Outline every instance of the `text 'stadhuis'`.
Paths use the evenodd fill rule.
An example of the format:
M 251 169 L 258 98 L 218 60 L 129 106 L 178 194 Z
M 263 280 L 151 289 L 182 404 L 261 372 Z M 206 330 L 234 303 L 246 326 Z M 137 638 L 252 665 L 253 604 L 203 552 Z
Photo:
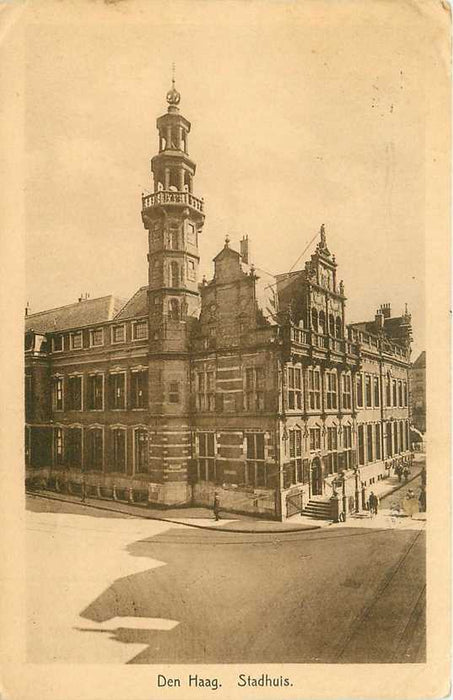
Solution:
M 148 284 L 127 301 L 110 296 L 94 299 L 82 295 L 77 303 L 26 316 L 25 358 L 26 420 L 26 474 L 28 483 L 79 494 L 84 482 L 88 495 L 160 505 L 190 504 L 211 505 L 216 491 L 222 508 L 283 519 L 301 510 L 328 515 L 341 471 L 349 508 L 353 507 L 358 482 L 367 489 L 385 473 L 385 462 L 409 454 L 408 374 L 411 337 L 410 314 L 392 317 L 389 304 L 383 304 L 371 321 L 345 325 L 345 289 L 337 274 L 337 264 L 328 247 L 324 226 L 314 253 L 302 269 L 273 277 L 255 269 L 251 263 L 248 238 L 244 237 L 237 252 L 228 240 L 215 258 L 213 279 L 198 281 L 199 248 L 204 220 L 204 202 L 193 191 L 196 165 L 189 155 L 190 122 L 179 113 L 180 96 L 174 87 L 167 93 L 168 111 L 157 120 L 159 147 L 151 162 L 154 191 L 142 197 L 142 219 L 149 239 Z

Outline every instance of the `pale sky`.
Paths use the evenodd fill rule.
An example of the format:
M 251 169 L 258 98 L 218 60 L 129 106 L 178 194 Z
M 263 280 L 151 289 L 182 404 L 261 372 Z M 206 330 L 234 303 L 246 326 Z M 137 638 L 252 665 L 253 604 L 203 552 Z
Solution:
M 329 246 L 337 258 L 339 275 L 345 282 L 348 322 L 372 318 L 377 307 L 387 301 L 398 316 L 407 301 L 414 326 L 414 358 L 424 347 L 424 299 L 425 179 L 424 124 L 425 96 L 435 63 L 420 12 L 403 3 L 307 2 L 301 3 L 157 3 L 76 4 L 79 22 L 75 25 L 70 3 L 50 13 L 43 6 L 27 27 L 26 113 L 25 132 L 26 150 L 27 295 L 33 312 L 74 302 L 85 290 L 93 297 L 112 293 L 127 298 L 147 282 L 147 240 L 140 216 L 142 190 L 152 188 L 149 160 L 157 151 L 156 118 L 166 111 L 165 94 L 171 84 L 171 63 L 176 62 L 176 83 L 181 95 L 180 112 L 193 123 L 188 150 L 197 164 L 194 193 L 205 198 L 206 222 L 200 241 L 201 274 L 212 275 L 212 260 L 229 233 L 234 248 L 244 232 L 250 236 L 254 264 L 276 274 L 289 269 L 323 222 Z

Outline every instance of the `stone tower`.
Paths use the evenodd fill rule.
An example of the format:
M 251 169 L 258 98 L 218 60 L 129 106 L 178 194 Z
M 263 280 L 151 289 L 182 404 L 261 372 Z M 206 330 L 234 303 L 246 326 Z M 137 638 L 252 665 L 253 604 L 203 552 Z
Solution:
M 168 105 L 167 113 L 157 119 L 158 139 L 158 154 L 152 158 L 153 192 L 142 197 L 142 219 L 149 238 L 148 268 L 149 272 L 148 300 L 149 316 L 149 354 L 150 456 L 153 499 L 164 504 L 186 503 L 190 498 L 190 487 L 188 483 L 188 465 L 190 457 L 189 402 L 190 394 L 190 380 L 188 346 L 191 324 L 197 315 L 199 307 L 198 274 L 199 259 L 198 240 L 204 222 L 203 201 L 193 195 L 193 183 L 196 166 L 188 154 L 188 136 L 192 124 L 179 113 L 180 95 L 173 84 L 166 97 Z

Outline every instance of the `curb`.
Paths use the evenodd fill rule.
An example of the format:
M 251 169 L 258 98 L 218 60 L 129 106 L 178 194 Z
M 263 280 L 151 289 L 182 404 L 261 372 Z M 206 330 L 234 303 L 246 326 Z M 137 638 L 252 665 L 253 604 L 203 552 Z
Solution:
M 139 514 L 134 514 L 127 511 L 102 505 L 86 502 L 83 503 L 78 500 L 71 500 L 67 498 L 62 498 L 33 491 L 26 490 L 26 495 L 42 498 L 49 500 L 77 505 L 81 505 L 85 507 L 126 515 L 132 518 L 154 520 L 210 531 L 219 532 L 249 534 L 269 534 L 296 532 L 306 532 L 321 529 L 320 525 L 305 526 L 298 528 L 273 529 L 265 530 L 253 529 L 229 528 L 218 526 L 214 527 L 210 526 L 184 522 L 177 520 L 151 515 L 147 513 Z

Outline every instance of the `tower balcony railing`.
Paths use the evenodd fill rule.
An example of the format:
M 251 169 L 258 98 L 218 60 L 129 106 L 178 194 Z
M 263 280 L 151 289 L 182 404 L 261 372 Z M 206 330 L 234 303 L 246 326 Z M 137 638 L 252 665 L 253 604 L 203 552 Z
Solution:
M 191 193 L 189 192 L 166 190 L 163 190 L 142 196 L 142 211 L 153 206 L 160 206 L 166 204 L 179 204 L 192 207 L 194 209 L 202 213 L 204 210 L 204 201 L 196 197 Z

